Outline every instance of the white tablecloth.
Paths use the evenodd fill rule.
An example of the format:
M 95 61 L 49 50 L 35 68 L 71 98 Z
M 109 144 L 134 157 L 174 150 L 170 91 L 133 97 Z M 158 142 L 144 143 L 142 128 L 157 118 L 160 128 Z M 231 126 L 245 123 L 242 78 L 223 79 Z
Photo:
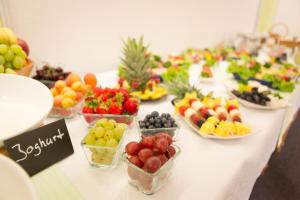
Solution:
M 238 200 L 248 199 L 251 193 L 254 184 L 270 157 L 276 146 L 276 143 L 282 127 L 282 123 L 285 117 L 286 110 L 265 111 L 248 109 L 241 107 L 242 119 L 253 127 L 254 131 L 253 135 L 243 139 L 227 141 L 205 139 L 196 134 L 184 123 L 180 121 L 181 129 L 176 143 L 180 146 L 182 151 L 176 160 L 171 176 L 167 184 L 151 197 L 141 193 L 127 183 L 127 175 L 121 162 L 114 170 L 105 170 L 91 167 L 88 163 L 81 147 L 80 142 L 87 132 L 85 125 L 79 117 L 66 121 L 75 152 L 72 156 L 59 163 L 59 166 L 85 199 L 122 199 L 126 200 L 145 199 L 157 200 L 166 199 L 176 199 L 181 200 L 192 199 L 215 200 L 235 199 Z M 227 97 L 224 82 L 226 76 L 222 67 L 218 69 L 217 82 L 212 84 L 202 84 L 198 86 L 205 92 L 212 90 L 215 91 L 216 96 L 221 95 Z M 170 103 L 171 97 L 169 97 L 165 100 L 153 103 L 143 103 L 141 107 L 140 113 L 148 113 L 154 110 L 161 112 L 166 112 L 173 113 L 174 109 Z M 97 75 L 99 82 L 104 86 L 113 86 L 117 81 L 117 75 L 116 71 L 102 73 Z M 138 140 L 138 132 L 136 127 L 132 127 L 124 143 L 133 140 Z M 195 82 L 199 73 L 199 66 L 194 65 L 190 70 L 191 78 L 191 82 Z

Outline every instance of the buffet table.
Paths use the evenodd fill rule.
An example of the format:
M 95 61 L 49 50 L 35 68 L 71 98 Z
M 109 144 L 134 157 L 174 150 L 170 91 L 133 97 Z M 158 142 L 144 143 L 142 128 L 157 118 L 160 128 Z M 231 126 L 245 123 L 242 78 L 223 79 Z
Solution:
M 67 178 L 74 187 L 80 194 L 80 199 L 126 199 L 130 200 L 139 199 L 181 199 L 230 200 L 235 199 L 239 200 L 248 199 L 256 180 L 266 165 L 272 153 L 275 149 L 287 111 L 284 109 L 269 111 L 248 109 L 241 106 L 242 119 L 253 128 L 253 134 L 246 138 L 234 140 L 215 140 L 202 138 L 190 129 L 184 122 L 179 120 L 181 128 L 177 138 L 176 144 L 181 147 L 181 153 L 176 160 L 171 176 L 166 185 L 153 195 L 149 196 L 143 194 L 128 184 L 126 174 L 121 162 L 114 170 L 105 170 L 91 167 L 88 163 L 81 147 L 80 142 L 87 132 L 87 128 L 79 116 L 66 121 L 74 148 L 75 153 L 58 164 L 58 168 Z M 199 84 L 198 87 L 205 93 L 212 90 L 216 96 L 220 96 L 227 97 L 224 81 L 228 76 L 225 72 L 224 67 L 220 66 L 216 75 L 216 82 L 208 84 Z M 174 109 L 169 101 L 173 98 L 169 96 L 161 101 L 143 103 L 140 108 L 140 113 L 149 113 L 155 110 L 162 112 L 174 113 Z M 118 79 L 116 70 L 102 73 L 96 75 L 102 86 L 114 86 Z M 129 141 L 138 140 L 139 134 L 135 125 L 130 127 L 130 133 L 125 137 L 124 145 Z M 193 65 L 190 70 L 191 82 L 196 83 L 200 69 L 198 65 Z M 295 113 L 299 106 L 298 101 L 294 101 L 293 110 Z M 296 93 L 293 98 L 299 99 L 299 86 L 294 93 Z M 47 119 L 46 123 L 54 120 L 52 119 Z

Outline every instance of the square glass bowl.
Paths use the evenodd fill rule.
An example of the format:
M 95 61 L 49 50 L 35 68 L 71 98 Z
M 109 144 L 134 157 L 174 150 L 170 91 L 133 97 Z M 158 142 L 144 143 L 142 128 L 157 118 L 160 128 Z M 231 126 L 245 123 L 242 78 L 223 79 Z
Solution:
M 71 107 L 68 108 L 58 107 L 53 106 L 48 116 L 48 117 L 57 118 L 73 118 L 78 112 L 81 109 L 83 102 L 82 100 L 81 102 L 79 102 L 75 105 Z
M 112 119 L 116 121 L 118 123 L 123 123 L 129 126 L 132 124 L 133 124 L 135 118 L 137 114 L 133 115 L 123 115 L 105 114 L 98 114 L 82 113 L 80 110 L 79 114 L 82 118 L 85 123 L 88 127 L 93 127 L 97 121 L 98 120 L 103 118 Z
M 180 130 L 180 126 L 176 117 L 172 115 L 172 117 L 177 125 L 177 127 L 163 128 L 157 128 L 149 129 L 141 128 L 139 124 L 139 121 L 143 120 L 145 118 L 144 115 L 141 119 L 140 115 L 138 118 L 137 116 L 137 125 L 139 129 L 140 135 L 142 137 L 144 136 L 155 135 L 156 133 L 165 132 L 172 136 L 172 137 L 174 141 L 177 137 L 178 133 Z
M 133 186 L 143 193 L 148 195 L 153 194 L 161 188 L 166 182 L 170 176 L 172 171 L 173 163 L 176 158 L 180 153 L 180 151 L 181 151 L 179 147 L 173 144 L 172 146 L 176 149 L 176 154 L 167 161 L 159 170 L 154 173 L 149 173 L 129 162 L 127 158 L 127 154 L 124 152 L 122 155 L 122 160 L 124 164 L 125 173 L 128 175 L 128 182 Z
M 83 138 L 81 142 L 81 145 L 84 151 L 86 157 L 90 165 L 94 167 L 102 168 L 107 169 L 111 169 L 116 167 L 120 159 L 120 155 L 122 150 L 123 143 L 125 136 L 128 132 L 128 126 L 126 126 L 126 128 L 120 141 L 117 147 L 111 147 L 95 145 L 90 145 L 85 143 Z

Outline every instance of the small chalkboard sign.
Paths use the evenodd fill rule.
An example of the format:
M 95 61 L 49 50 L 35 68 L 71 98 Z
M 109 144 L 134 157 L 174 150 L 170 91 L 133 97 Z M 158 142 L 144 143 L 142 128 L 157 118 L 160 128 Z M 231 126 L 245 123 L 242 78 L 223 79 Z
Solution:
M 57 121 L 36 129 L 24 133 L 4 141 L 4 144 L 10 157 L 23 167 L 27 172 L 31 176 L 39 172 L 74 153 L 74 150 L 70 138 L 66 125 L 65 121 L 66 120 L 62 119 Z

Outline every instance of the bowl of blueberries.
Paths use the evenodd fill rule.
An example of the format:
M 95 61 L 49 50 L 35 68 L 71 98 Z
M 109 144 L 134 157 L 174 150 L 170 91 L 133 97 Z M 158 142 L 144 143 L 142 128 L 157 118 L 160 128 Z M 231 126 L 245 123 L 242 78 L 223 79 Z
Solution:
M 140 131 L 141 137 L 147 136 L 150 135 L 155 135 L 156 133 L 165 132 L 172 136 L 174 140 L 175 139 L 179 131 L 180 127 L 178 123 L 173 116 L 168 113 L 164 113 L 160 114 L 156 111 L 153 111 L 153 112 L 142 117 L 138 116 L 138 126 Z

